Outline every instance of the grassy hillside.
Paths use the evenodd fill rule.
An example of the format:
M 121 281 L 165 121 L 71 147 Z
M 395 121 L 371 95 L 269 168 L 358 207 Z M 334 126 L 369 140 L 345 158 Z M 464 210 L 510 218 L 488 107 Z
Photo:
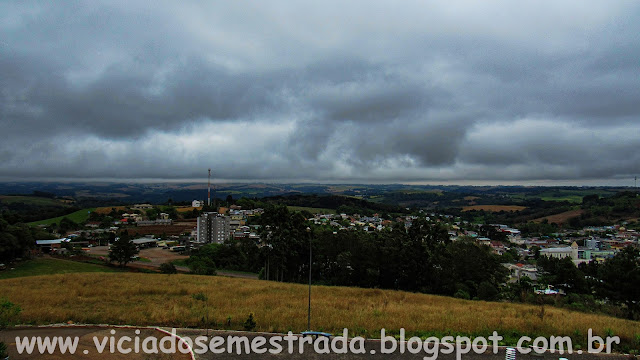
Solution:
M 40 259 L 29 260 L 18 264 L 13 270 L 9 269 L 0 272 L 0 279 L 16 278 L 20 277 L 69 273 L 102 272 L 113 272 L 118 271 L 117 269 L 95 264 L 92 264 L 52 258 L 38 258 Z
M 204 302 L 193 299 L 193 294 L 204 293 L 208 298 L 208 313 L 213 327 L 240 329 L 248 314 L 254 312 L 258 331 L 280 332 L 305 330 L 307 318 L 307 286 L 255 280 L 203 276 L 121 273 L 93 273 L 89 274 L 65 274 L 0 280 L 0 295 L 22 306 L 22 322 L 38 324 L 65 322 L 127 324 L 134 325 L 201 326 L 206 311 Z M 495 330 L 505 337 L 506 343 L 513 343 L 520 335 L 536 336 L 567 335 L 574 338 L 574 343 L 585 345 L 585 337 L 590 327 L 597 334 L 616 334 L 627 348 L 637 349 L 640 336 L 640 323 L 598 315 L 573 312 L 549 307 L 541 311 L 541 307 L 521 304 L 480 302 L 405 292 L 354 288 L 314 286 L 312 290 L 312 329 L 339 333 L 346 327 L 353 334 L 377 337 L 381 328 L 394 332 L 404 327 L 408 334 L 422 336 L 451 334 L 488 335 Z M 226 325 L 227 319 L 231 319 L 230 325 Z
M 45 206 L 67 206 L 67 204 L 59 200 L 45 197 L 27 196 L 1 195 L 0 196 L 0 202 L 6 204 L 21 203 L 34 205 Z
M 86 221 L 89 217 L 89 212 L 95 210 L 95 208 L 85 208 L 87 209 L 82 209 L 64 216 L 61 216 L 49 219 L 42 220 L 28 223 L 31 225 L 49 225 L 53 223 L 59 224 L 59 223 L 65 216 L 76 223 L 82 223 Z

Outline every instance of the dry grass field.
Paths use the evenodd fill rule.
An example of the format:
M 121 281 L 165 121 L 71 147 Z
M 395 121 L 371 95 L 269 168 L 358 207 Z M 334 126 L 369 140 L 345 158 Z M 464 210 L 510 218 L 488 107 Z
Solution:
M 462 211 L 481 210 L 490 212 L 509 211 L 509 212 L 514 211 L 521 211 L 527 208 L 523 206 L 511 205 L 473 205 L 471 206 L 465 206 Z
M 203 293 L 208 297 L 209 320 L 219 328 L 240 329 L 249 313 L 254 312 L 258 331 L 280 332 L 305 330 L 307 317 L 307 287 L 303 285 L 254 280 L 185 275 L 138 274 L 132 273 L 97 273 L 93 274 L 64 274 L 0 280 L 0 297 L 5 297 L 22 307 L 21 322 L 39 324 L 68 322 L 174 326 L 179 327 L 203 327 L 204 302 L 193 299 L 192 294 Z M 620 336 L 625 344 L 635 344 L 640 338 L 640 323 L 605 316 L 567 311 L 546 306 L 541 317 L 541 307 L 521 304 L 469 301 L 452 298 L 387 290 L 315 286 L 312 290 L 312 329 L 337 333 L 346 327 L 353 334 L 376 337 L 382 327 L 393 332 L 405 327 L 407 333 L 421 336 L 450 334 L 487 335 L 496 330 L 502 335 L 567 335 L 574 338 L 574 342 L 583 344 L 589 327 L 597 334 L 614 334 Z
M 128 207 L 124 206 L 114 206 L 112 207 L 99 207 L 95 209 L 95 212 L 101 214 L 108 214 L 112 212 L 113 210 L 118 211 L 127 211 L 128 209 Z
M 175 208 L 177 212 L 181 213 L 184 212 L 191 212 L 195 209 L 199 211 L 200 211 L 204 208 L 202 206 L 198 207 L 186 206 L 181 206 Z

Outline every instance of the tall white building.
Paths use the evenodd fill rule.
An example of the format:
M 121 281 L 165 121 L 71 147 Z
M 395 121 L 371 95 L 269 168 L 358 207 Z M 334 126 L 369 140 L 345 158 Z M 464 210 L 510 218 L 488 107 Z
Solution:
M 230 217 L 216 212 L 207 212 L 198 217 L 197 222 L 197 241 L 203 243 L 222 243 L 230 237 Z

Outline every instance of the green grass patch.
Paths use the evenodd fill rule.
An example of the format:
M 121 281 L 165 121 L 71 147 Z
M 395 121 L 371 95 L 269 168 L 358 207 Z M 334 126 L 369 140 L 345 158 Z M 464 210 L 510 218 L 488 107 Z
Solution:
M 577 195 L 564 195 L 566 196 L 561 196 L 557 197 L 553 196 L 544 196 L 540 198 L 541 200 L 548 201 L 567 201 L 573 203 L 582 203 L 582 198 L 584 197 Z
M 188 259 L 177 259 L 170 262 L 176 266 L 179 266 L 188 267 L 186 260 Z
M 319 213 L 324 214 L 336 214 L 336 209 L 320 208 L 309 207 L 291 206 L 287 206 L 290 211 L 305 211 L 305 210 L 313 214 Z
M 0 272 L 0 279 L 5 279 L 32 276 L 57 274 L 72 273 L 101 272 L 117 272 L 122 270 L 102 265 L 93 264 L 53 258 L 39 258 L 18 263 L 13 270 L 9 268 Z
M 54 223 L 59 224 L 62 219 L 66 217 L 75 222 L 76 223 L 81 224 L 87 221 L 89 217 L 89 212 L 95 211 L 95 208 L 87 208 L 65 215 L 66 216 L 61 216 L 54 218 L 37 221 L 29 223 L 29 225 L 50 225 Z

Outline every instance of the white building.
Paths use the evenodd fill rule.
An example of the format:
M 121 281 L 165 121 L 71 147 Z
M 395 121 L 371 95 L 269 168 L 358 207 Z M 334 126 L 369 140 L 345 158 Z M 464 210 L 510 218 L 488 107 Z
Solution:
M 541 249 L 540 251 L 540 255 L 550 257 L 562 259 L 563 258 L 569 257 L 574 260 L 578 260 L 578 246 L 576 242 L 572 242 L 574 243 L 570 246 L 564 247 L 557 247 Z
M 204 202 L 199 200 L 193 200 L 192 203 L 192 207 L 196 208 L 201 207 L 204 205 Z

